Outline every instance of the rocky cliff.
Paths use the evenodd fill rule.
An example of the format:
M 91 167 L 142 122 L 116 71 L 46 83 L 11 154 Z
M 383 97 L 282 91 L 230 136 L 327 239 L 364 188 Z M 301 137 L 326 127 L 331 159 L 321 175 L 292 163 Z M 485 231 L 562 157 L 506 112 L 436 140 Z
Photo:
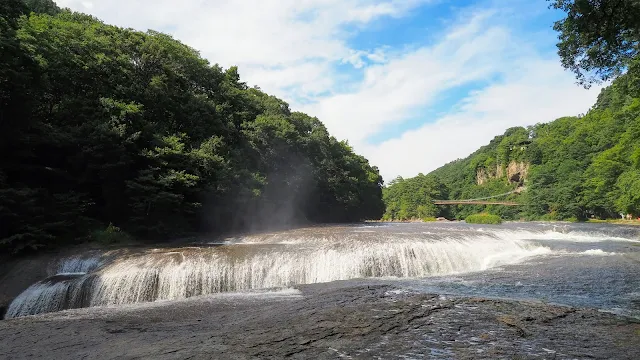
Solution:
M 498 179 L 505 178 L 510 183 L 523 183 L 526 178 L 527 178 L 530 164 L 526 162 L 511 161 L 506 166 L 503 164 L 497 164 L 495 168 L 488 169 L 481 167 L 476 170 L 476 184 L 481 185 L 491 179 Z

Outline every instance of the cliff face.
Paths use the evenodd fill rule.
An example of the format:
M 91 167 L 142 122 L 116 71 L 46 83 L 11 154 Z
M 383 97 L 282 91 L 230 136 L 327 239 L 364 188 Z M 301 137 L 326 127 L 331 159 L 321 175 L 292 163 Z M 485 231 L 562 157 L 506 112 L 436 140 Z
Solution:
M 489 178 L 494 178 L 495 176 L 486 172 L 488 171 L 483 167 L 481 167 L 476 170 L 476 182 L 479 186 L 480 185 L 484 184 Z
M 507 175 L 506 173 L 507 178 L 510 183 L 521 183 L 527 178 L 530 165 L 529 163 L 511 161 L 507 167 Z
M 486 169 L 483 167 L 477 169 L 476 174 L 476 182 L 478 185 L 482 185 L 490 179 L 500 179 L 506 176 L 506 180 L 510 183 L 522 183 L 527 178 L 530 164 L 526 162 L 520 162 L 512 161 L 505 166 L 501 164 L 496 165 L 496 167 L 491 169 Z

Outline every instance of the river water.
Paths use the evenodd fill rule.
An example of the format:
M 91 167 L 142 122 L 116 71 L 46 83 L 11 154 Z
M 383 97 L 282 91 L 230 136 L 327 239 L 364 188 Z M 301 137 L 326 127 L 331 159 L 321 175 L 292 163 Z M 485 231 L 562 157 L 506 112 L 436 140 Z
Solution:
M 640 316 L 640 228 L 597 224 L 512 223 L 501 225 L 473 225 L 462 223 L 373 223 L 344 226 L 321 226 L 207 241 L 178 246 L 85 253 L 50 264 L 50 277 L 32 285 L 14 300 L 7 310 L 7 318 L 85 307 L 108 306 L 180 299 L 223 292 L 240 292 L 257 289 L 288 288 L 298 284 L 318 283 L 361 278 L 377 278 L 414 291 L 492 297 L 541 300 L 553 303 L 595 308 L 633 317 Z

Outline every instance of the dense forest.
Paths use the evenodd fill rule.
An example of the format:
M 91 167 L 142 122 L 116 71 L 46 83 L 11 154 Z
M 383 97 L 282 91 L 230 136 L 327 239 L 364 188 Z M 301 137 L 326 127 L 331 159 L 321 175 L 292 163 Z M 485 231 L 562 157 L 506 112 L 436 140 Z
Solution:
M 0 164 L 0 252 L 18 252 L 84 241 L 99 229 L 118 229 L 143 239 L 159 240 L 201 232 L 223 232 L 262 228 L 266 226 L 316 222 L 338 222 L 380 218 L 385 208 L 381 198 L 382 179 L 376 167 L 354 152 L 349 145 L 330 136 L 320 120 L 290 109 L 287 103 L 241 81 L 236 68 L 223 69 L 200 57 L 197 51 L 164 34 L 154 31 L 142 32 L 110 26 L 93 17 L 59 8 L 50 0 L 4 0 L 0 2 Z
M 445 216 L 464 220 L 470 214 L 485 211 L 511 219 L 573 220 L 620 218 L 625 215 L 640 217 L 640 2 L 632 0 L 609 2 L 570 0 L 552 0 L 551 7 L 566 12 L 566 17 L 555 23 L 554 28 L 559 34 L 558 53 L 565 68 L 575 73 L 578 83 L 588 87 L 594 83 L 615 79 L 611 85 L 602 90 L 596 103 L 585 116 L 560 118 L 549 123 L 541 123 L 525 128 L 520 127 L 512 128 L 466 158 L 454 161 L 428 174 L 408 179 L 396 178 L 382 191 L 386 205 L 385 219 L 404 220 L 435 216 Z M 517 207 L 494 205 L 460 205 L 436 208 L 432 203 L 432 199 L 478 199 L 507 193 L 499 200 L 511 200 L 526 205 Z

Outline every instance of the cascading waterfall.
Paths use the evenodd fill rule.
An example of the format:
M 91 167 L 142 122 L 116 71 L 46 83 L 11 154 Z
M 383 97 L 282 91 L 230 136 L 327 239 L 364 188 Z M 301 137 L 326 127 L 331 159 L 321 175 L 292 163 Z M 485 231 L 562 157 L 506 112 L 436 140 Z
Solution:
M 77 256 L 64 259 L 56 265 L 53 275 L 60 274 L 78 274 L 87 273 L 94 270 L 100 266 L 102 260 L 100 255 L 96 256 Z
M 237 239 L 225 245 L 150 250 L 118 256 L 75 257 L 59 264 L 57 274 L 31 286 L 13 301 L 5 316 L 9 318 L 73 308 L 137 303 L 161 300 L 172 300 L 223 292 L 265 288 L 280 288 L 298 284 L 316 283 L 367 277 L 423 277 L 484 270 L 492 267 L 514 263 L 535 255 L 549 253 L 550 249 L 528 239 L 541 238 L 540 232 L 469 229 L 441 232 L 425 232 L 363 231 L 352 228 L 338 233 L 319 230 L 275 234 Z

